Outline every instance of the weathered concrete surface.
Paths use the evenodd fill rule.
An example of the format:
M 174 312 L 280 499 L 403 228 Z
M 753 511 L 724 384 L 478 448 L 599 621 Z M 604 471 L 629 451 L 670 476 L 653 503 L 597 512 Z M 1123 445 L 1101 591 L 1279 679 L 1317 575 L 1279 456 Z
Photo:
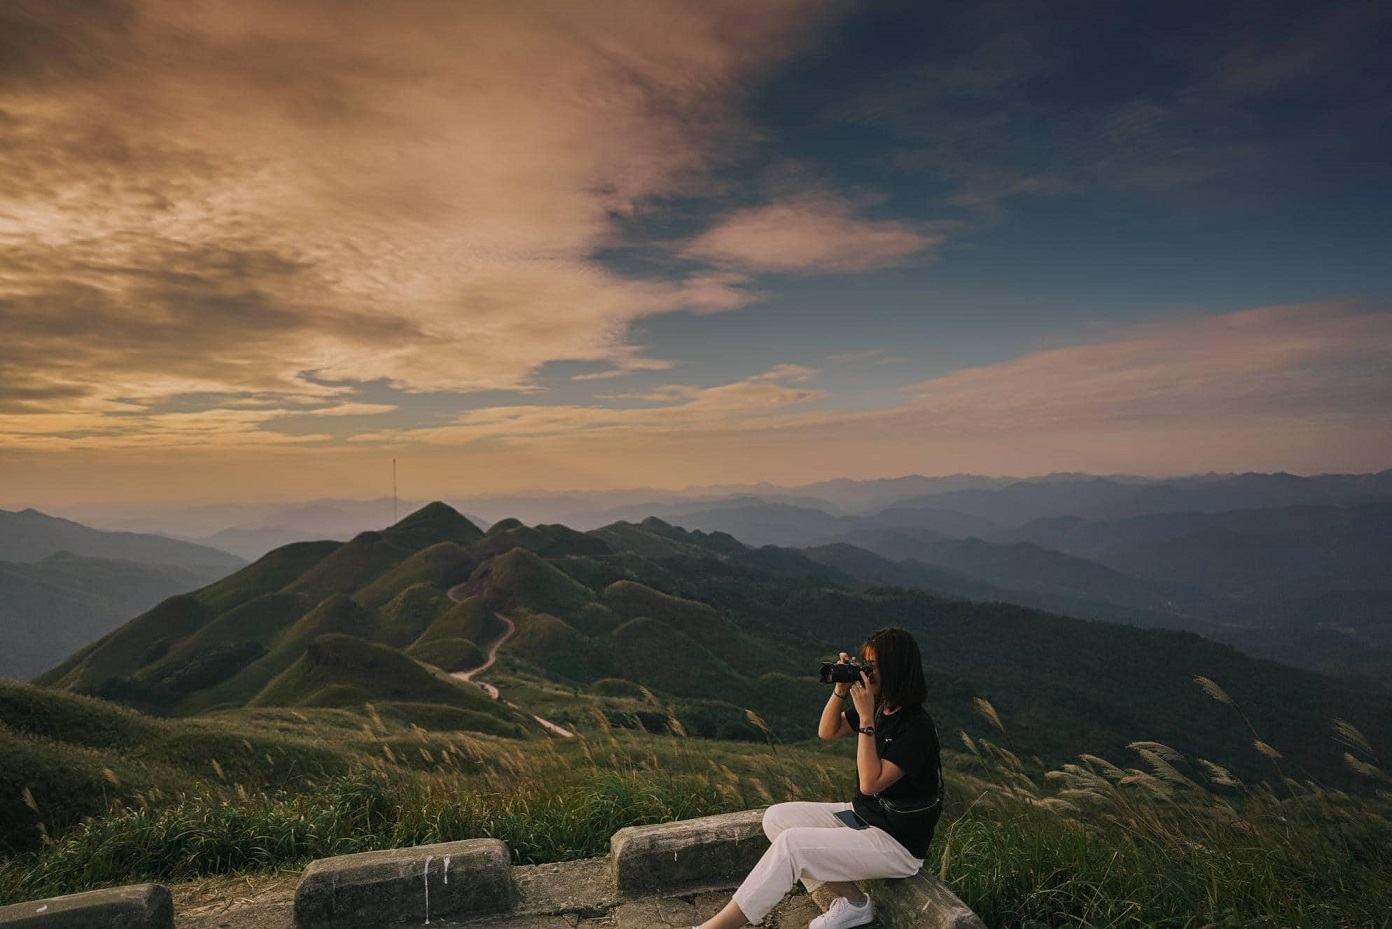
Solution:
M 912 878 L 888 881 L 884 880 L 861 882 L 862 889 L 871 894 L 879 909 L 879 916 L 888 926 L 919 927 L 923 929 L 987 929 L 981 919 L 935 876 L 922 872 Z
M 611 857 L 615 886 L 622 895 L 639 896 L 659 891 L 671 893 L 698 887 L 737 886 L 770 845 L 762 829 L 762 809 L 742 812 L 649 826 L 630 827 L 617 831 L 611 839 Z
M 875 907 L 876 923 L 895 929 L 986 929 L 984 923 L 935 876 L 921 872 L 911 878 L 887 880 L 859 881 L 856 885 L 871 897 Z M 811 895 L 823 911 L 833 901 L 833 896 L 822 887 Z
M 509 913 L 467 918 L 431 918 L 430 929 L 615 929 L 619 926 L 637 925 L 654 929 L 686 929 L 715 915 L 729 900 L 734 886 L 685 894 L 663 894 L 635 899 L 619 897 L 613 886 L 609 858 L 599 858 L 573 862 L 512 868 L 519 896 L 516 909 Z M 276 887 L 267 892 L 257 887 L 215 907 L 206 903 L 176 914 L 175 929 L 294 929 L 292 890 Z M 762 929 L 803 929 L 821 910 L 799 887 L 762 923 Z M 209 899 L 192 887 L 187 894 L 175 887 L 176 902 L 181 896 Z M 884 929 L 878 921 L 868 929 Z
M 157 884 L 143 884 L 93 891 L 0 907 L 0 925 L 8 929 L 174 929 L 172 897 L 168 889 Z
M 295 895 L 294 919 L 298 929 L 366 929 L 405 924 L 421 925 L 443 918 L 511 911 L 515 900 L 509 852 L 503 842 L 493 839 L 482 839 L 357 854 L 313 861 L 305 871 Z
M 611 877 L 608 858 L 594 858 L 574 861 L 530 866 L 514 866 L 512 870 L 514 884 L 518 893 L 517 904 L 514 913 L 519 916 L 545 916 L 572 914 L 582 917 L 596 917 L 605 915 L 619 903 L 619 897 Z
M 761 810 L 620 831 L 612 839 L 610 857 L 543 865 L 510 867 L 503 843 L 482 840 L 329 859 L 312 864 L 300 882 L 292 911 L 288 888 L 242 895 L 237 905 L 217 909 L 204 904 L 188 915 L 176 914 L 175 929 L 347 929 L 425 923 L 425 862 L 431 860 L 429 925 L 434 929 L 465 927 L 479 929 L 686 929 L 711 917 L 729 901 L 731 893 L 768 846 L 761 827 Z M 861 882 L 875 900 L 877 917 L 869 929 L 985 929 L 981 921 L 932 875 L 922 874 L 906 880 Z M 763 929 L 803 929 L 832 899 L 819 890 L 816 902 L 797 886 L 763 923 Z M 483 895 L 483 901 L 459 905 L 461 890 Z M 468 848 L 487 851 L 475 864 L 468 864 Z M 443 884 L 443 857 L 450 856 L 450 885 Z M 335 910 L 332 918 L 323 915 L 324 893 Z

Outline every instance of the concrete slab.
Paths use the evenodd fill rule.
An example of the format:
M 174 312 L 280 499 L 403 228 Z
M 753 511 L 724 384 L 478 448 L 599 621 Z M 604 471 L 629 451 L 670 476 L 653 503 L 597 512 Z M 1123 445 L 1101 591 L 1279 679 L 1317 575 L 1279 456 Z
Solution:
M 430 929 L 614 929 L 687 929 L 715 915 L 729 900 L 732 892 L 767 846 L 761 827 L 762 811 L 623 830 L 614 836 L 610 857 L 541 865 L 508 867 L 506 848 L 490 839 L 327 859 L 310 865 L 294 894 L 299 905 L 292 910 L 286 879 L 265 889 L 242 889 L 222 908 L 209 905 L 209 897 L 174 889 L 176 898 L 198 902 L 191 913 L 176 914 L 175 929 L 363 929 L 405 924 L 425 926 L 425 864 L 430 863 Z M 922 874 L 906 880 L 862 882 L 875 900 L 878 918 L 869 929 L 985 929 L 980 920 L 932 875 Z M 763 923 L 763 929 L 803 929 L 831 899 L 828 895 L 815 901 L 798 886 Z M 313 888 L 337 907 L 333 922 L 315 923 L 294 916 L 310 911 L 305 899 Z M 485 899 L 462 907 L 451 894 L 466 887 Z M 467 850 L 482 842 L 488 853 L 471 865 Z M 450 885 L 444 885 L 443 859 L 450 856 Z
M 605 915 L 618 904 L 619 896 L 613 884 L 607 857 L 531 866 L 514 866 L 512 870 L 513 880 L 518 895 L 515 913 L 521 916 L 540 916 L 575 913 L 578 917 L 595 917 Z
M 364 853 L 314 861 L 308 866 L 296 891 L 294 912 L 297 929 L 370 929 L 407 924 L 424 925 L 449 917 L 511 911 L 516 898 L 508 849 L 503 842 L 493 839 L 481 839 Z
M 616 889 L 623 895 L 636 897 L 660 892 L 671 893 L 702 887 L 735 886 L 754 866 L 770 844 L 762 830 L 762 809 L 661 824 L 621 829 L 611 837 L 611 859 Z
M 173 929 L 173 906 L 170 891 L 161 885 L 143 884 L 92 891 L 0 907 L 0 927 L 7 929 Z

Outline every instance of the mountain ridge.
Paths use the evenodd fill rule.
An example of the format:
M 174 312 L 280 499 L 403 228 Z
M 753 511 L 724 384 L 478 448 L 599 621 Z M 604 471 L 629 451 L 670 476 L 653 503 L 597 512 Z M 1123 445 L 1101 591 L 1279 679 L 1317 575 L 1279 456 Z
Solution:
M 601 714 L 617 725 L 664 725 L 666 717 L 624 695 L 624 687 L 647 687 L 692 736 L 760 738 L 745 714 L 751 708 L 782 738 L 806 734 L 806 707 L 824 694 L 812 675 L 816 659 L 852 646 L 877 625 L 905 625 L 921 639 L 942 725 L 970 729 L 975 698 L 984 695 L 1019 722 L 1013 734 L 1020 750 L 1056 759 L 1145 736 L 1206 757 L 1247 739 L 1234 719 L 1177 726 L 1205 712 L 1194 673 L 1224 681 L 1268 736 L 1322 777 L 1345 780 L 1341 757 L 1329 748 L 1326 709 L 1352 719 L 1374 740 L 1391 739 L 1392 694 L 1263 662 L 1189 633 L 1142 629 L 1076 619 L 1003 603 L 973 603 L 919 590 L 869 586 L 853 574 L 784 548 L 744 546 L 725 534 L 689 532 L 654 518 L 581 534 L 562 526 L 506 525 L 466 546 L 435 537 L 469 530 L 438 507 L 428 515 L 346 543 L 287 546 L 219 582 L 165 602 L 40 677 L 39 683 L 104 697 L 165 715 L 191 715 L 219 707 L 383 701 L 477 712 L 477 693 L 446 682 L 462 654 L 478 654 L 491 613 L 504 610 L 518 626 L 487 675 L 535 713 L 569 727 Z M 388 586 L 364 596 L 380 579 L 438 546 L 458 545 L 477 561 L 452 604 L 443 595 L 458 576 L 403 571 L 394 597 Z M 335 684 L 326 655 L 357 655 L 344 668 L 360 668 Z M 1297 712 L 1262 695 L 1276 693 L 1310 700 Z M 1262 776 L 1259 756 L 1234 768 Z M 502 537 L 521 543 L 495 552 Z

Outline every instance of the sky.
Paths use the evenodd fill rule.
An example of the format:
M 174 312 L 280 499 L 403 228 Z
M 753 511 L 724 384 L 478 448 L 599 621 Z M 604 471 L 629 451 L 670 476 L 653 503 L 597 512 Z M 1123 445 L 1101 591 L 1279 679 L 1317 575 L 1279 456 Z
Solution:
M 949 474 L 1355 472 L 1392 468 L 1392 6 L 1379 2 L 829 2 L 825 0 L 572 2 L 419 0 L 9 0 L 0 7 L 0 505 L 57 505 L 89 501 L 250 501 L 382 496 L 396 460 L 402 494 L 414 497 Z

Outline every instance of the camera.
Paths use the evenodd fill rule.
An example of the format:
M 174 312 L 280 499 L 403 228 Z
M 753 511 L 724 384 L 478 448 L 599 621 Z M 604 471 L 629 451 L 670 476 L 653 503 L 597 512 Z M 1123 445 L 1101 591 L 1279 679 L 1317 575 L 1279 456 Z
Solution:
M 857 661 L 853 660 L 845 663 L 822 662 L 820 672 L 820 681 L 825 684 L 848 683 L 855 683 L 861 680 L 860 675 L 863 670 L 868 674 L 873 674 L 870 668 Z

